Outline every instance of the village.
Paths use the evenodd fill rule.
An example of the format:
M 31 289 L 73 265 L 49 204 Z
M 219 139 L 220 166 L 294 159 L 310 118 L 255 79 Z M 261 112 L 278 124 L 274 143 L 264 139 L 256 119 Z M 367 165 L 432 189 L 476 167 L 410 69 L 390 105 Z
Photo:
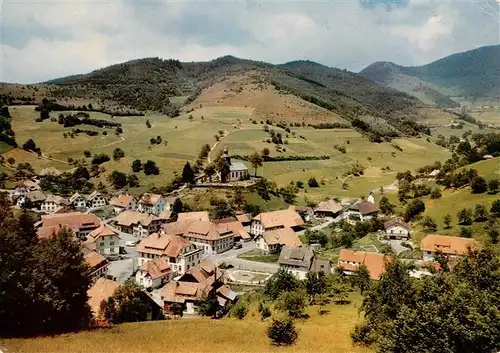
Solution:
M 53 238 L 63 227 L 71 230 L 80 242 L 85 260 L 91 269 L 92 287 L 88 289 L 89 302 L 94 315 L 98 315 L 100 303 L 107 300 L 122 283 L 131 279 L 137 283 L 164 315 L 170 315 L 172 304 L 181 304 L 184 316 L 197 315 L 197 303 L 210 294 L 215 294 L 220 306 L 233 305 L 241 294 L 263 286 L 272 275 L 282 269 L 303 281 L 310 271 L 331 274 L 340 270 L 346 275 L 354 275 L 362 265 L 367 269 L 372 280 L 378 280 L 383 273 L 390 254 L 373 246 L 362 249 L 342 248 L 335 263 L 320 257 L 316 250 L 320 244 L 304 244 L 304 233 L 329 228 L 334 229 L 345 222 L 351 225 L 376 219 L 383 221 L 383 228 L 376 235 L 380 242 L 388 245 L 396 255 L 406 249 L 419 247 L 423 254 L 422 259 L 410 260 L 416 266 L 409 276 L 417 278 L 432 275 L 441 265 L 436 260 L 439 255 L 451 261 L 467 254 L 469 248 L 478 245 L 474 239 L 434 234 L 426 235 L 419 244 L 413 244 L 411 226 L 398 217 L 382 215 L 372 193 L 352 202 L 335 198 L 328 198 L 314 207 L 301 207 L 292 205 L 285 209 L 254 214 L 237 211 L 234 217 L 212 220 L 208 211 L 179 212 L 174 209 L 179 197 L 148 193 L 137 197 L 124 193 L 111 196 L 95 191 L 88 195 L 74 194 L 68 199 L 42 192 L 36 180 L 23 180 L 9 193 L 14 208 L 25 208 L 41 214 L 41 220 L 35 224 L 38 238 Z M 278 261 L 254 261 L 244 254 L 255 254 L 265 256 L 275 255 Z M 44 170 L 40 174 L 46 175 L 52 170 Z M 243 170 L 241 177 L 248 177 Z M 239 179 L 239 174 L 230 174 Z

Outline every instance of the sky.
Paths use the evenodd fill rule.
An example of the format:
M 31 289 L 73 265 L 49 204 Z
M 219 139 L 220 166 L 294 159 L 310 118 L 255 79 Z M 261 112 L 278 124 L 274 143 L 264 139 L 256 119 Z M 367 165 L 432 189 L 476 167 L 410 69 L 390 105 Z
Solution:
M 357 72 L 375 61 L 390 61 L 403 65 L 422 65 L 450 54 L 488 45 L 500 44 L 500 9 L 497 0 L 438 0 L 306 0 L 298 1 L 270 0 L 172 1 L 110 0 L 56 0 L 48 1 L 26 0 L 0 0 L 0 82 L 32 83 L 90 71 L 121 62 L 144 57 L 174 58 L 183 61 L 204 61 L 227 55 L 275 63 L 307 59 L 330 66 Z

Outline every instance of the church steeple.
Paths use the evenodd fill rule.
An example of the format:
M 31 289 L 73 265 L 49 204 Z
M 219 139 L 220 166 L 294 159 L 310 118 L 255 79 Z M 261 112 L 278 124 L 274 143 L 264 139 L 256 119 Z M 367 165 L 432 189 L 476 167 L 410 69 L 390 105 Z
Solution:
M 228 152 L 228 148 L 226 146 L 224 149 L 223 156 L 222 156 L 226 161 L 228 165 L 231 165 L 231 158 Z

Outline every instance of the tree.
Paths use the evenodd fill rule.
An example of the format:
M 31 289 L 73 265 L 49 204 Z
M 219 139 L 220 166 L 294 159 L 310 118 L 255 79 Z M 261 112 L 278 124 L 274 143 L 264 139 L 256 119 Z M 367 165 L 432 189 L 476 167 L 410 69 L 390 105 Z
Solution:
M 36 149 L 36 145 L 32 138 L 30 139 L 23 144 L 23 149 L 27 151 L 35 151 Z
M 148 118 L 146 121 L 146 124 L 147 128 L 151 128 L 151 124 Z
M 202 145 L 199 155 L 199 158 L 202 159 L 206 159 L 208 156 L 210 152 L 211 148 L 209 144 L 206 144 Z
M 230 312 L 231 317 L 235 317 L 241 320 L 242 319 L 247 315 L 248 311 L 248 309 L 244 301 L 243 300 L 239 300 L 233 307 Z
M 485 206 L 481 204 L 476 204 L 475 208 L 474 219 L 477 222 L 482 222 L 488 219 L 488 212 Z
M 442 194 L 439 188 L 437 187 L 433 189 L 430 195 L 432 199 L 437 199 L 442 197 Z
M 269 148 L 264 148 L 263 150 L 262 148 L 261 154 L 264 161 L 267 161 L 269 157 L 270 153 L 270 152 Z
M 116 162 L 117 161 L 126 155 L 125 154 L 120 148 L 115 148 L 113 152 L 113 158 Z
M 297 289 L 293 291 L 286 291 L 281 293 L 276 302 L 275 307 L 279 310 L 285 313 L 292 318 L 298 318 L 302 317 L 307 304 L 306 301 L 306 296 L 305 291 Z
M 87 168 L 82 166 L 79 166 L 73 173 L 73 177 L 74 179 L 78 179 L 82 178 L 86 180 L 89 180 L 90 178 L 90 174 Z
M 148 297 L 133 280 L 127 280 L 124 284 L 117 288 L 112 297 L 113 301 L 108 301 L 108 304 L 106 308 L 107 315 L 112 319 L 112 323 L 118 323 L 131 322 L 146 321 L 149 315 L 152 310 L 152 306 Z M 109 304 L 114 305 L 114 307 L 110 307 Z
M 387 215 L 388 214 L 392 214 L 393 212 L 393 206 L 389 201 L 389 199 L 385 196 L 384 195 L 381 199 L 380 198 L 379 207 L 382 213 Z
M 490 211 L 490 215 L 495 218 L 496 218 L 500 217 L 500 200 L 497 200 L 493 201 Z
M 326 275 L 322 272 L 315 272 L 311 271 L 306 274 L 306 279 L 304 280 L 304 284 L 307 293 L 309 297 L 309 302 L 312 303 L 314 302 L 315 296 L 320 295 L 326 293 L 327 287 Z
M 462 227 L 460 229 L 460 237 L 465 238 L 472 238 L 472 230 L 470 228 Z
M 174 202 L 172 207 L 172 211 L 177 214 L 181 213 L 183 210 L 183 206 L 184 208 L 182 201 L 181 202 L 180 198 L 176 198 Z
M 358 269 L 352 278 L 352 283 L 357 286 L 360 290 L 361 294 L 363 294 L 363 292 L 369 288 L 370 284 L 370 276 L 369 272 L 367 268 L 363 263 L 362 265 L 360 265 Z
M 129 187 L 138 187 L 139 185 L 139 178 L 134 174 L 129 174 L 127 177 L 127 183 Z
M 7 160 L 7 161 L 11 166 L 15 164 L 16 161 L 14 157 L 9 157 Z
M 462 209 L 462 210 L 458 212 L 457 216 L 458 222 L 458 224 L 463 225 L 471 225 L 473 221 L 472 219 L 473 213 L 471 209 Z
M 325 247 L 327 245 L 328 239 L 327 234 L 324 232 L 320 230 L 313 230 L 307 229 L 304 235 L 306 239 L 308 244 L 319 244 L 322 246 L 320 247 Z
M 294 204 L 299 190 L 298 189 L 295 185 L 289 185 L 285 187 L 280 189 L 280 193 L 284 201 L 289 204 Z
M 312 188 L 319 187 L 319 185 L 315 177 L 310 177 L 308 181 L 308 186 Z
M 263 165 L 263 159 L 261 155 L 256 152 L 249 157 L 249 160 L 253 167 L 255 171 L 255 177 L 257 177 L 257 168 Z
M 450 225 L 452 221 L 452 216 L 450 214 L 446 214 L 448 215 L 445 215 L 443 219 L 443 223 L 445 224 L 445 228 L 448 229 L 450 228 Z
M 87 150 L 85 152 L 84 150 L 84 155 L 85 157 L 90 158 L 91 156 L 91 152 Z
M 423 222 L 422 224 L 425 229 L 433 232 L 437 230 L 437 225 L 435 221 L 430 216 L 426 216 L 428 217 L 425 217 Z
M 115 170 L 108 176 L 108 180 L 116 189 L 120 189 L 127 185 L 127 178 L 126 174 Z
M 183 316 L 183 313 L 185 309 L 183 305 L 178 303 L 171 303 L 173 304 L 169 305 L 169 312 L 173 315 L 181 317 Z
M 211 291 L 211 292 L 199 301 L 197 310 L 199 315 L 204 316 L 209 316 L 213 318 L 217 317 L 217 314 L 219 310 L 219 304 L 216 296 L 215 291 Z
M 243 192 L 243 187 L 239 186 L 238 186 L 234 188 L 234 194 L 233 201 L 235 205 L 238 209 L 241 209 L 242 205 L 244 205 L 246 202 Z
M 488 186 L 490 191 L 492 194 L 496 194 L 498 191 L 500 183 L 498 179 L 491 179 L 489 182 Z
M 142 168 L 142 164 L 140 160 L 139 159 L 135 159 L 137 160 L 134 160 L 131 167 L 133 172 L 135 173 L 140 172 L 140 171 Z
M 298 337 L 298 333 L 292 320 L 288 318 L 282 319 L 275 319 L 268 328 L 267 333 L 268 337 L 274 345 L 290 345 L 294 344 Z
M 215 175 L 216 171 L 215 165 L 211 163 L 205 167 L 205 173 L 208 177 L 209 178 L 209 182 L 212 182 L 212 176 Z
M 282 269 L 280 269 L 267 281 L 265 289 L 265 294 L 269 296 L 270 298 L 274 300 L 282 293 L 286 291 L 293 291 L 299 287 L 299 283 L 295 277 L 290 273 Z
M 412 220 L 417 216 L 425 211 L 425 205 L 422 200 L 418 199 L 414 199 L 406 208 L 404 216 L 406 222 L 408 222 Z
M 190 184 L 193 184 L 194 182 L 194 176 L 195 178 L 194 172 L 189 162 L 186 162 L 186 163 L 183 168 L 182 174 L 182 178 L 183 182 Z
M 477 176 L 473 178 L 471 182 L 471 187 L 472 193 L 476 194 L 483 193 L 487 191 L 488 187 L 487 183 L 485 179 L 479 176 Z
M 497 244 L 499 240 L 499 232 L 495 229 L 491 229 L 488 234 L 491 242 L 493 244 Z
M 110 158 L 108 155 L 104 154 L 98 154 L 100 155 L 95 154 L 92 160 L 92 164 L 97 165 L 99 165 L 106 162 L 110 160 Z
M 144 165 L 143 169 L 145 174 L 148 175 L 158 175 L 160 172 L 158 167 L 157 167 L 155 162 L 151 160 L 148 160 Z

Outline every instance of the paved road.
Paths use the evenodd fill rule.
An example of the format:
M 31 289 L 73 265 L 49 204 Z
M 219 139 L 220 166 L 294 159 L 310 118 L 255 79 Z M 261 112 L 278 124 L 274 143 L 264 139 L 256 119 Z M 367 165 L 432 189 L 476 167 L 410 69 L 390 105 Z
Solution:
M 109 265 L 108 271 L 109 275 L 115 277 L 117 281 L 122 283 L 126 281 L 133 273 L 135 269 L 134 266 L 135 262 L 134 258 L 129 258 L 127 259 L 114 261 L 110 262 L 110 267 Z
M 403 246 L 402 244 L 403 240 L 381 240 L 382 243 L 389 244 L 396 253 L 398 255 L 403 252 L 409 250 L 409 248 Z

